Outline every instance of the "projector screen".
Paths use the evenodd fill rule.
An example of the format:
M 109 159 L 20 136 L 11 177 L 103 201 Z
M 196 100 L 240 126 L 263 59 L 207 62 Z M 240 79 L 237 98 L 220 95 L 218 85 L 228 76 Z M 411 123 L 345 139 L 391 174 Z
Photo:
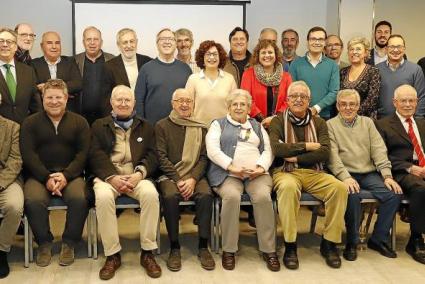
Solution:
M 138 36 L 138 52 L 153 57 L 157 57 L 156 40 L 156 34 L 162 29 L 167 27 L 176 30 L 180 28 L 187 28 L 193 32 L 194 37 L 193 54 L 203 40 L 214 40 L 222 44 L 227 51 L 229 50 L 228 34 L 237 26 L 244 27 L 245 1 L 237 2 L 228 1 L 224 3 L 216 2 L 210 4 L 206 2 L 193 4 L 168 4 L 164 3 L 158 4 L 133 3 L 129 2 L 121 3 L 114 2 L 110 3 L 77 3 L 78 0 L 74 3 L 74 49 L 75 53 L 83 52 L 82 35 L 84 28 L 88 26 L 95 26 L 102 31 L 103 45 L 103 50 L 117 55 L 119 52 L 116 43 L 116 35 L 119 30 L 125 27 L 134 29 Z

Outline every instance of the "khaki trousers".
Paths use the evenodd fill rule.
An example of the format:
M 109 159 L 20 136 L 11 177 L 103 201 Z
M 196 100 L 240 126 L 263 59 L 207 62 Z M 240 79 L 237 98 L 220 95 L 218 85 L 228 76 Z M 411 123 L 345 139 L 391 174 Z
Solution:
M 7 187 L 4 191 L 0 192 L 0 210 L 3 215 L 3 219 L 0 226 L 0 250 L 5 252 L 9 252 L 11 247 L 12 242 L 18 228 L 22 216 L 23 210 L 24 197 L 22 188 L 18 183 L 14 182 Z
M 119 241 L 118 226 L 116 211 L 115 200 L 119 195 L 110 184 L 95 178 L 94 187 L 96 212 L 100 234 L 104 248 L 105 256 L 113 255 L 121 250 L 121 246 Z M 153 183 L 149 180 L 142 180 L 137 185 L 132 193 L 128 193 L 127 195 L 139 201 L 141 210 L 140 215 L 140 245 L 143 250 L 152 250 L 157 249 L 156 236 L 159 217 L 159 200 L 158 193 Z
M 348 194 L 347 189 L 344 183 L 338 180 L 334 176 L 324 173 L 309 169 L 296 169 L 292 172 L 287 172 L 275 171 L 273 177 L 273 181 L 277 195 L 278 208 L 280 221 L 282 228 L 285 242 L 296 242 L 297 234 L 297 216 L 299 211 L 301 194 L 302 190 L 312 194 L 312 195 L 325 203 L 325 218 L 324 239 L 337 243 L 341 243 L 341 236 L 344 225 L 344 216 L 346 208 Z
M 219 187 L 214 189 L 218 195 L 222 198 L 221 221 L 223 251 L 228 252 L 235 252 L 238 250 L 239 230 L 239 222 L 241 195 L 245 191 L 250 197 L 254 211 L 254 216 L 257 229 L 258 242 L 260 251 L 267 253 L 276 252 L 276 247 L 275 218 L 271 196 L 272 184 L 272 180 L 269 174 L 262 175 L 251 181 L 241 181 L 240 179 L 228 176 L 225 180 Z

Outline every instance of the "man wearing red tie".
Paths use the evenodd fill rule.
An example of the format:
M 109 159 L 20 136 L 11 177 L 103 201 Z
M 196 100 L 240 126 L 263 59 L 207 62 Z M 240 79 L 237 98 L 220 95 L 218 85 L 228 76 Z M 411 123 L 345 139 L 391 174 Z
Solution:
M 423 209 L 425 205 L 425 158 L 424 154 L 425 138 L 425 120 L 422 118 L 414 118 L 418 100 L 416 91 L 411 85 L 402 85 L 395 90 L 393 101 L 396 112 L 392 115 L 377 121 L 377 127 L 383 138 L 388 149 L 388 156 L 392 164 L 392 169 L 393 175 L 396 180 L 403 189 L 404 194 L 408 197 L 410 204 L 409 210 L 411 235 L 405 250 L 418 262 L 425 264 L 425 249 L 423 235 L 425 232 L 425 215 Z

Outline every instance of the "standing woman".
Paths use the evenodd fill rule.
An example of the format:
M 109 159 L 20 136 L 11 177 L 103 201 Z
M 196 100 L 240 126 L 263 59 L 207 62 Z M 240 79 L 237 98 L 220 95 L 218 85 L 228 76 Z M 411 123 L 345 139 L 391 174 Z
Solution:
M 222 45 L 210 40 L 208 40 L 201 43 L 195 54 L 195 59 L 198 66 L 202 70 L 198 73 L 192 74 L 187 81 L 186 88 L 189 92 L 193 93 L 195 97 L 195 102 L 194 115 L 195 119 L 199 120 L 208 125 L 215 119 L 223 117 L 227 114 L 226 99 L 230 92 L 237 87 L 234 79 L 232 75 L 222 70 L 225 65 L 227 55 Z
M 260 40 L 254 50 L 251 59 L 251 67 L 244 72 L 241 83 L 241 88 L 246 90 L 251 94 L 253 101 L 250 116 L 262 123 L 264 127 L 268 127 L 274 115 L 285 110 L 287 106 L 286 101 L 287 89 L 292 81 L 290 74 L 282 69 L 282 54 L 276 44 L 270 40 Z
M 367 116 L 373 119 L 377 118 L 378 103 L 381 80 L 378 68 L 374 66 L 365 63 L 369 56 L 370 52 L 370 43 L 365 37 L 355 37 L 348 42 L 348 58 L 351 64 L 350 66 L 343 68 L 340 72 L 340 89 L 355 89 L 360 95 L 361 100 L 360 103 L 360 108 L 358 112 L 359 115 Z

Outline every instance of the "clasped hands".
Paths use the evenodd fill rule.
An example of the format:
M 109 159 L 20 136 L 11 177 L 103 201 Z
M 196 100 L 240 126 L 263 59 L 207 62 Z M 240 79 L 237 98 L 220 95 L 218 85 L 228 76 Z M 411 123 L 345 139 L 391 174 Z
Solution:
M 265 173 L 265 169 L 262 167 L 258 165 L 257 165 L 255 169 L 250 169 L 243 167 L 237 167 L 232 164 L 231 163 L 227 169 L 232 175 L 242 179 L 248 178 L 249 180 L 253 180 L 257 177 Z
M 193 178 L 189 178 L 185 180 L 182 180 L 184 179 L 179 180 L 176 184 L 179 191 L 181 195 L 185 201 L 189 200 L 190 198 L 193 194 L 196 184 L 196 180 Z
M 117 191 L 122 194 L 131 193 L 132 193 L 139 182 L 143 179 L 143 175 L 139 171 L 135 172 L 135 173 L 127 175 L 116 175 L 107 180 L 107 182 L 111 184 L 114 188 Z
M 49 175 L 49 177 L 46 183 L 46 187 L 48 191 L 50 191 L 52 195 L 62 196 L 61 190 L 62 192 L 63 188 L 67 185 L 67 180 L 63 174 L 64 173 L 58 172 L 57 172 Z

